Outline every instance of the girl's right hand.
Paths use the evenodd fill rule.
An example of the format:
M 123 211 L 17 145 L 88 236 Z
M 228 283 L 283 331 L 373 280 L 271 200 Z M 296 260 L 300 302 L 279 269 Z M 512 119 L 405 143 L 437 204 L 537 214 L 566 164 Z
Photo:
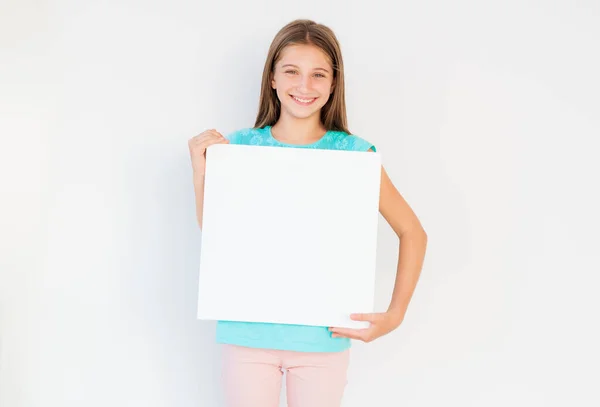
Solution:
M 217 144 L 227 144 L 230 142 L 225 137 L 214 129 L 210 129 L 205 131 L 189 140 L 188 143 L 194 173 L 204 176 L 205 173 L 206 155 L 206 150 L 210 145 Z

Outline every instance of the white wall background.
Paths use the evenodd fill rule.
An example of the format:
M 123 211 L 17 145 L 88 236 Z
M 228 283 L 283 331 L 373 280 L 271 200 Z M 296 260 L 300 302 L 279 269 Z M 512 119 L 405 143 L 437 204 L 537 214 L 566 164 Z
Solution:
M 431 239 L 424 271 L 404 324 L 395 332 L 370 344 L 355 343 L 344 406 L 599 406 L 599 372 L 599 209 L 600 63 L 600 5 L 594 1 L 413 2 L 307 1 L 298 3 L 275 1 L 9 1 L 3 0 L 0 16 L 0 179 L 0 406 L 5 407 L 145 406 L 219 406 L 218 348 L 214 343 L 214 324 L 195 320 L 200 234 L 196 226 L 187 139 L 210 127 L 226 132 L 252 125 L 257 106 L 261 70 L 269 43 L 279 28 L 296 17 L 309 17 L 330 25 L 341 39 L 347 71 L 351 131 L 377 144 L 392 179 L 420 217 Z M 378 260 L 378 308 L 384 309 L 391 293 L 397 254 L 395 236 L 382 219 Z

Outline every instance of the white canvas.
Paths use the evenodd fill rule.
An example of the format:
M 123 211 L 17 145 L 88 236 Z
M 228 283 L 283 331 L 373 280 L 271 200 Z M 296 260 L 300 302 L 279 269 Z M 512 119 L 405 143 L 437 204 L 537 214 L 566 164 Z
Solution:
M 199 280 L 198 319 L 265 322 L 358 328 L 367 327 L 368 323 L 350 320 L 350 313 L 373 312 L 381 158 L 379 153 L 236 145 L 212 145 L 207 152 L 203 223 Z

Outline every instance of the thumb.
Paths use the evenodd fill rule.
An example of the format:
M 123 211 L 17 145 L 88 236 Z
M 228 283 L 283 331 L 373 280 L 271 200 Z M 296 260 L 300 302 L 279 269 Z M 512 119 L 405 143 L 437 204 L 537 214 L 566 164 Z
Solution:
M 355 314 L 351 314 L 351 319 L 355 320 L 356 321 L 361 321 L 374 322 L 378 319 L 376 314 L 366 313 L 357 313 Z

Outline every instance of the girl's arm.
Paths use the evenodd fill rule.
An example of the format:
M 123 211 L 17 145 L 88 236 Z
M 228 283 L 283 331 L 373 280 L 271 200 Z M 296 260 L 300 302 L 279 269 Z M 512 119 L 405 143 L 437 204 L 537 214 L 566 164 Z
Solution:
M 347 337 L 369 342 L 392 331 L 398 327 L 403 320 L 421 272 L 427 245 L 427 235 L 416 215 L 395 187 L 382 166 L 379 210 L 399 238 L 399 250 L 398 263 L 394 288 L 391 301 L 386 312 L 369 314 L 354 314 L 350 317 L 355 320 L 371 322 L 371 327 L 364 329 L 330 328 L 333 337 Z
M 210 146 L 216 144 L 229 144 L 229 140 L 225 138 L 222 134 L 213 129 L 211 129 L 191 138 L 188 142 L 193 171 L 193 182 L 195 194 L 196 215 L 199 228 L 202 229 L 203 208 L 206 158 L 206 149 Z
M 204 174 L 194 171 L 193 176 L 193 182 L 195 194 L 195 199 L 196 213 L 198 225 L 201 230 L 202 228 L 203 209 L 204 193 L 204 181 L 205 179 Z
M 393 229 L 399 239 L 399 248 L 398 263 L 394 288 L 392 298 L 388 310 L 393 316 L 398 325 L 402 322 L 420 275 L 424 260 L 427 242 L 427 235 L 417 217 L 404 199 L 394 186 L 382 167 L 382 181 L 380 201 L 380 212 Z

